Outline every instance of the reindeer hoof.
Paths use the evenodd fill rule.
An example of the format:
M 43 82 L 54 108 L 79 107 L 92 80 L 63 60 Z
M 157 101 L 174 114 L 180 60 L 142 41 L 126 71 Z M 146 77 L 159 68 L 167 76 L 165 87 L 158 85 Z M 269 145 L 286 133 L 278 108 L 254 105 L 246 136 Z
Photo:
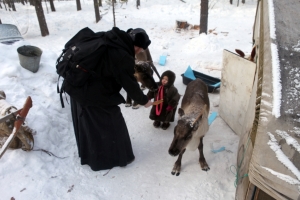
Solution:
M 180 174 L 180 172 L 178 172 L 172 171 L 171 174 L 174 175 L 179 176 Z
M 135 105 L 131 108 L 135 109 L 138 109 L 140 106 L 138 103 L 137 105 Z
M 127 103 L 126 102 L 125 107 L 131 107 L 133 105 L 128 103 Z
M 203 171 L 209 171 L 210 169 L 208 165 L 204 159 L 204 161 L 202 160 L 203 161 L 199 160 L 200 166 Z
M 180 174 L 180 169 L 173 169 L 171 173 L 173 175 L 179 176 Z M 175 167 L 174 166 L 174 168 L 175 168 Z
M 211 169 L 207 166 L 201 169 L 204 171 L 209 171 Z

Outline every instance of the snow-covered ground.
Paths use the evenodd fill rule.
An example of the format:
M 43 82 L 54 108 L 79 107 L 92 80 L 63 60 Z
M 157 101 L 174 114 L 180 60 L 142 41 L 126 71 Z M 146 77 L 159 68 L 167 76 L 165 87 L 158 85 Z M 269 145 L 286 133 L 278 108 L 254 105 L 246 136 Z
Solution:
M 70 107 L 67 103 L 66 108 L 61 108 L 59 96 L 56 92 L 57 78 L 55 63 L 65 43 L 82 28 L 89 27 L 95 31 L 110 30 L 113 26 L 112 8 L 103 2 L 104 6 L 100 8 L 103 18 L 96 24 L 92 0 L 81 1 L 82 11 L 76 11 L 76 1 L 54 1 L 56 12 L 51 12 L 49 4 L 42 3 L 50 35 L 42 38 L 34 7 L 15 3 L 17 12 L 5 11 L 4 6 L 0 11 L 1 23 L 16 24 L 25 40 L 9 46 L 0 43 L 0 89 L 5 91 L 8 102 L 19 108 L 23 106 L 27 96 L 31 96 L 34 103 L 27 117 L 27 124 L 36 131 L 34 149 L 44 149 L 63 159 L 38 151 L 8 150 L 0 160 L 0 199 L 8 199 L 12 198 L 28 200 L 35 199 L 87 199 L 92 200 L 133 199 L 196 200 L 235 199 L 235 171 L 231 172 L 235 165 L 239 138 L 219 116 L 215 119 L 204 139 L 204 154 L 211 171 L 202 171 L 198 162 L 199 152 L 185 152 L 182 162 L 182 173 L 177 177 L 170 174 L 176 158 L 169 155 L 168 150 L 172 140 L 175 122 L 166 130 L 154 128 L 149 117 L 150 108 L 141 107 L 137 110 L 120 105 L 129 130 L 136 161 L 125 167 L 116 167 L 112 169 L 95 172 L 86 165 L 80 165 L 70 112 Z M 156 66 L 160 74 L 166 70 L 173 70 L 178 75 L 174 85 L 183 96 L 186 87 L 183 83 L 181 76 L 190 65 L 192 69 L 221 79 L 222 59 L 223 48 L 228 50 L 241 49 L 249 55 L 252 47 L 252 32 L 257 0 L 251 0 L 239 5 L 230 5 L 228 0 L 211 0 L 207 27 L 213 32 L 199 35 L 199 30 L 175 31 L 175 20 L 185 20 L 191 24 L 200 24 L 200 1 L 196 0 L 177 1 L 171 0 L 153 0 L 141 1 L 141 7 L 136 9 L 135 0 L 129 0 L 127 4 L 116 3 L 116 26 L 123 30 L 140 27 L 146 30 L 152 42 L 149 48 Z M 38 73 L 33 73 L 20 66 L 17 50 L 21 45 L 32 45 L 41 48 L 43 52 Z M 211 111 L 218 112 L 219 90 L 210 94 Z M 159 56 L 165 53 L 168 55 L 166 65 L 161 67 L 158 63 Z M 210 150 L 225 147 L 226 151 L 214 153 Z

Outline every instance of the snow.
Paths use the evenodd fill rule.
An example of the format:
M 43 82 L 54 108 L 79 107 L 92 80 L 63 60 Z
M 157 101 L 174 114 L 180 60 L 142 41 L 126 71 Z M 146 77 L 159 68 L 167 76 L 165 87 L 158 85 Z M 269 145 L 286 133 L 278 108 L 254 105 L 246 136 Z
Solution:
M 280 66 L 278 52 L 278 48 L 276 44 L 271 43 L 272 65 L 272 70 L 273 88 L 273 97 L 274 95 L 273 101 L 273 105 L 272 114 L 277 118 L 279 118 L 281 115 L 280 111 L 281 103 L 281 92 L 282 88 L 281 81 Z
M 300 39 L 297 44 L 293 46 L 292 46 L 294 51 L 299 52 L 300 52 Z
M 65 101 L 66 108 L 62 108 L 59 97 L 56 91 L 58 77 L 56 73 L 55 64 L 65 43 L 82 28 L 89 27 L 95 31 L 110 30 L 113 26 L 112 8 L 104 2 L 101 8 L 102 20 L 96 23 L 92 0 L 81 1 L 82 11 L 76 11 L 75 1 L 54 1 L 56 12 L 51 12 L 49 4 L 42 3 L 50 35 L 42 38 L 34 7 L 15 3 L 17 12 L 9 12 L 2 8 L 0 14 L 2 23 L 14 24 L 18 27 L 24 39 L 12 45 L 0 44 L 0 89 L 5 91 L 7 101 L 18 108 L 22 107 L 27 97 L 31 96 L 33 104 L 26 119 L 28 126 L 36 131 L 34 151 L 27 152 L 20 150 L 7 150 L 0 160 L 1 199 L 51 199 L 87 199 L 92 200 L 105 199 L 114 200 L 145 199 L 149 200 L 158 199 L 212 199 L 235 199 L 235 177 L 229 168 L 236 165 L 237 150 L 239 138 L 219 116 L 214 120 L 204 139 L 204 154 L 211 171 L 202 171 L 198 162 L 199 156 L 198 151 L 187 151 L 183 156 L 181 173 L 178 177 L 171 175 L 172 167 L 177 158 L 169 156 L 168 149 L 172 140 L 174 127 L 178 116 L 166 131 L 154 128 L 148 116 L 151 109 L 142 107 L 137 110 L 120 105 L 124 117 L 128 127 L 136 160 L 127 166 L 94 172 L 86 165 L 80 165 L 69 106 Z M 136 9 L 135 0 L 129 0 L 127 4 L 116 3 L 116 26 L 123 30 L 140 27 L 146 30 L 152 42 L 149 48 L 156 67 L 160 74 L 166 70 L 173 70 L 178 75 L 174 85 L 183 96 L 186 86 L 182 82 L 181 76 L 189 65 L 194 70 L 215 77 L 221 78 L 223 48 L 232 51 L 239 48 L 249 55 L 252 48 L 252 33 L 257 1 L 251 0 L 238 6 L 229 4 L 228 0 L 211 0 L 208 21 L 208 29 L 213 31 L 208 34 L 199 34 L 198 30 L 175 31 L 175 20 L 182 19 L 191 24 L 199 24 L 200 4 L 198 0 L 175 1 L 171 0 L 155 0 L 141 1 L 141 9 Z M 17 52 L 17 48 L 24 45 L 32 45 L 41 48 L 43 52 L 38 73 L 33 73 L 20 66 Z M 218 112 L 219 92 L 209 94 L 212 112 Z M 166 65 L 161 67 L 158 63 L 159 57 L 165 53 L 168 55 Z M 226 151 L 212 153 L 213 148 L 225 147 Z M 48 150 L 49 154 L 38 149 Z
M 300 181 L 297 180 L 287 175 L 280 173 L 277 172 L 269 168 L 263 167 L 261 168 L 263 168 L 270 172 L 272 174 L 285 181 L 291 184 L 295 184 L 299 185 L 300 183 Z
M 276 35 L 275 18 L 274 7 L 273 0 L 272 0 L 268 2 L 269 8 L 269 16 L 270 32 L 270 37 L 274 40 L 276 39 Z
M 277 141 L 275 137 L 272 133 L 268 132 L 267 134 L 269 135 L 270 139 L 268 143 L 268 144 L 272 150 L 273 150 L 276 155 L 277 159 L 284 165 L 300 180 L 300 172 L 297 168 L 284 153 L 281 149 L 281 148 Z M 279 133 L 278 131 L 277 134 Z
M 282 90 L 281 81 L 280 68 L 278 52 L 278 48 L 276 44 L 272 43 L 271 44 L 272 66 L 273 89 L 273 105 L 272 114 L 277 118 L 281 116 L 280 112 L 281 102 L 281 88 Z M 272 41 L 276 41 L 276 35 L 275 30 L 276 32 L 275 21 L 275 14 L 273 0 L 270 0 L 268 6 L 269 4 L 269 15 L 270 33 L 270 37 L 274 40 Z
M 293 146 L 300 154 L 300 146 L 296 139 L 295 139 L 286 132 L 284 131 L 276 130 L 276 132 L 280 137 L 281 135 L 281 138 L 285 139 L 285 140 L 287 144 Z

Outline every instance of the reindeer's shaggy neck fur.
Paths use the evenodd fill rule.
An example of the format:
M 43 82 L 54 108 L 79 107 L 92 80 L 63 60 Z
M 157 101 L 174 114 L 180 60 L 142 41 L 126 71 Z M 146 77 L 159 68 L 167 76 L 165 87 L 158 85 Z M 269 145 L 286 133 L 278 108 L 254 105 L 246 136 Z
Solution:
M 193 151 L 197 149 L 199 145 L 200 141 L 200 138 L 203 137 L 208 130 L 209 129 L 208 120 L 208 113 L 206 108 L 203 113 L 202 118 L 199 122 L 198 128 L 194 133 L 193 131 L 193 135 L 190 141 L 186 147 L 187 150 Z M 201 110 L 197 112 L 193 112 L 186 116 L 182 116 L 186 119 L 184 120 L 191 122 L 189 123 L 193 123 L 196 119 L 201 111 L 203 109 L 199 109 Z
M 209 106 L 209 101 L 207 97 L 207 90 L 199 90 L 190 93 L 189 98 L 186 98 L 182 103 L 182 108 L 186 114 L 182 117 L 186 120 L 191 122 L 189 123 L 193 123 L 197 118 L 201 112 L 203 113 L 202 118 L 199 122 L 198 126 L 199 128 L 193 134 L 193 136 L 186 148 L 188 150 L 195 150 L 198 146 L 200 142 L 200 138 L 203 137 L 208 130 L 208 115 L 210 104 Z

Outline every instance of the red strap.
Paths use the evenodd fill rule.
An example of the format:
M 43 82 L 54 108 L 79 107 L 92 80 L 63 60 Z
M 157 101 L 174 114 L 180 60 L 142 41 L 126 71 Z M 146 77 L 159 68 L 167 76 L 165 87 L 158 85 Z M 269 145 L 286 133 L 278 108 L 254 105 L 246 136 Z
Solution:
M 164 88 L 162 84 L 159 88 L 156 100 L 164 99 L 163 98 L 163 88 Z M 163 102 L 161 103 L 156 106 L 156 115 L 158 115 L 158 117 L 161 113 L 163 105 Z

